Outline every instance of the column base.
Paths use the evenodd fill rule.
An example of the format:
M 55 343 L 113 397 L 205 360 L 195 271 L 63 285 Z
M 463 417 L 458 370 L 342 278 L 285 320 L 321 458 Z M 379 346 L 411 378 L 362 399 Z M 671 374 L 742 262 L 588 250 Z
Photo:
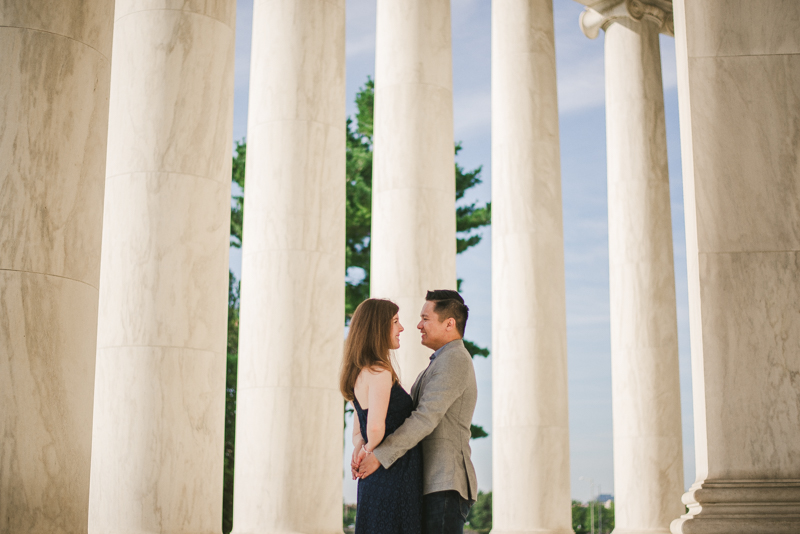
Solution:
M 663 528 L 658 528 L 650 529 L 642 528 L 638 529 L 634 528 L 629 529 L 621 528 L 615 528 L 612 532 L 612 534 L 670 534 L 670 527 L 665 527 Z
M 493 528 L 490 532 L 490 534 L 575 534 L 571 529 L 534 529 L 536 528 L 521 530 L 509 530 Z
M 681 500 L 689 507 L 689 513 L 673 521 L 670 527 L 672 534 L 795 534 L 800 533 L 800 479 L 765 480 L 741 480 L 705 481 L 694 484 Z
M 242 531 L 232 530 L 230 534 L 309 534 L 310 531 L 288 530 L 274 530 L 270 529 L 268 530 L 262 530 Z M 325 530 L 324 534 L 345 534 L 344 529 L 338 529 L 326 531 Z M 316 531 L 312 534 L 319 534 L 319 531 Z

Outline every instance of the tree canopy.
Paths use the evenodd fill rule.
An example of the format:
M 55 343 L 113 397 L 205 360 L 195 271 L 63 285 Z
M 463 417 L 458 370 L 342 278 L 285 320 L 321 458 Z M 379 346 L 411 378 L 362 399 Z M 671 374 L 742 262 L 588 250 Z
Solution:
M 370 247 L 374 101 L 374 81 L 370 77 L 356 95 L 355 101 L 357 108 L 355 121 L 348 117 L 347 124 L 346 174 L 347 178 L 346 231 L 346 317 L 350 317 L 359 303 L 369 297 L 370 287 Z M 481 242 L 483 235 L 475 230 L 491 224 L 491 203 L 480 205 L 476 202 L 468 204 L 463 202 L 456 207 L 457 253 L 461 253 Z M 467 191 L 481 183 L 482 166 L 468 171 L 456 163 L 455 168 L 456 201 L 462 201 Z M 488 356 L 488 351 L 469 342 L 468 349 L 472 355 Z M 456 155 L 463 149 L 460 142 L 453 147 Z

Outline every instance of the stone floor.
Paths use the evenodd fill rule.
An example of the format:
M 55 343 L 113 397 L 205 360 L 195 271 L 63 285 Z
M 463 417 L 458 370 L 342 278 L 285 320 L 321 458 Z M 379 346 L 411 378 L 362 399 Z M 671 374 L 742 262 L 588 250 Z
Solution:
M 344 534 L 354 534 L 354 527 L 347 527 L 342 530 L 344 530 Z M 480 532 L 467 529 L 465 529 L 463 534 L 481 534 Z

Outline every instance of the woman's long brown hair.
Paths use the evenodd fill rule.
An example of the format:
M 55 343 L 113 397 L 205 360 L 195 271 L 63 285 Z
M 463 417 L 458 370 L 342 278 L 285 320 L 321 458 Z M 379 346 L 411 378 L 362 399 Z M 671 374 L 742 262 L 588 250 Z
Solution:
M 354 387 L 361 370 L 365 368 L 386 370 L 390 372 L 394 383 L 400 381 L 391 362 L 390 351 L 392 347 L 391 335 L 393 318 L 399 312 L 399 307 L 391 301 L 382 299 L 367 299 L 357 307 L 350 321 L 349 331 L 345 344 L 343 360 L 340 375 L 340 390 L 345 399 L 351 402 L 354 398 Z

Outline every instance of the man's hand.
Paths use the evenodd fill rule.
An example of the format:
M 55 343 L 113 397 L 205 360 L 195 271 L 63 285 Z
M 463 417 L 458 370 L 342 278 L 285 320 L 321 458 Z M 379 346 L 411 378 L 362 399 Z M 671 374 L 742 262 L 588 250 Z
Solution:
M 361 477 L 358 471 L 362 461 L 367 456 L 366 452 L 363 447 L 354 449 L 351 461 L 351 473 L 354 480 Z
M 377 458 L 372 454 L 367 454 L 361 461 L 358 470 L 358 474 L 359 478 L 366 478 L 377 470 L 381 465 Z

